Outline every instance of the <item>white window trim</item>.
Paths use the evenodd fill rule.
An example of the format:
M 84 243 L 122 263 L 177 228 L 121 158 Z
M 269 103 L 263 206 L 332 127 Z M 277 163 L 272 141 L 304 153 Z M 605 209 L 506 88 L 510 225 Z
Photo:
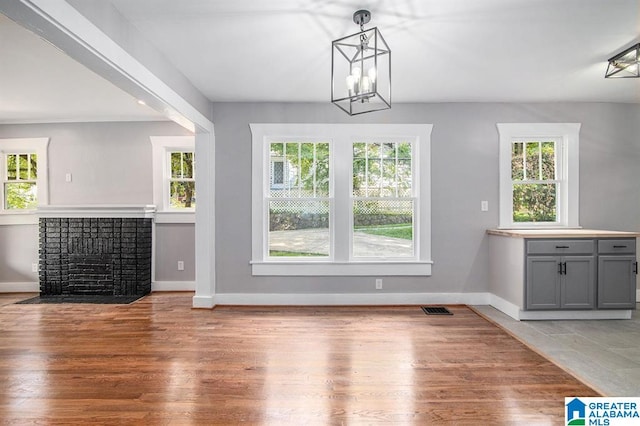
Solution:
M 4 182 L 5 164 L 5 154 L 24 152 L 28 152 L 37 154 L 38 169 L 38 176 L 36 181 L 37 188 L 38 206 L 49 205 L 48 164 L 47 151 L 50 138 L 44 137 L 42 138 L 20 138 L 0 139 L 0 155 L 2 164 L 0 168 L 0 181 Z M 6 210 L 4 206 L 4 185 L 0 185 L 0 225 L 38 224 L 37 209 L 22 210 L 18 211 L 12 210 Z
M 497 123 L 500 143 L 499 152 L 499 202 L 500 210 L 499 227 L 506 229 L 541 228 L 579 228 L 579 139 L 580 123 Z M 531 223 L 513 223 L 513 211 L 511 168 L 511 159 L 512 141 L 517 140 L 540 140 L 545 138 L 562 140 L 562 145 L 560 157 L 563 162 L 561 169 L 561 192 L 559 196 L 558 222 L 553 225 L 546 223 L 535 224 Z
M 168 153 L 172 151 L 188 151 L 195 152 L 195 136 L 150 136 L 152 147 L 153 192 L 153 202 L 156 207 L 156 212 L 155 219 L 156 223 L 195 223 L 195 208 L 180 210 L 170 208 L 169 193 L 169 179 L 170 171 L 168 170 L 169 164 L 167 160 Z
M 433 124 L 323 124 L 251 123 L 252 141 L 252 261 L 252 275 L 281 276 L 425 276 L 431 275 L 431 204 L 430 141 Z M 265 221 L 264 185 L 269 183 L 268 171 L 268 154 L 269 142 L 273 140 L 291 140 L 328 141 L 334 150 L 332 157 L 350 152 L 352 142 L 356 139 L 380 140 L 380 138 L 410 138 L 415 140 L 414 152 L 417 157 L 419 166 L 416 170 L 417 197 L 420 203 L 416 208 L 417 230 L 415 239 L 417 258 L 405 261 L 396 259 L 388 260 L 348 260 L 347 247 L 334 247 L 334 259 L 302 260 L 266 260 Z M 332 188 L 333 197 L 339 200 L 334 206 L 334 214 L 348 215 L 348 205 L 343 200 L 350 199 L 348 193 L 338 193 Z M 338 229 L 334 226 L 333 233 L 349 232 L 347 229 Z M 332 162 L 330 168 L 332 175 L 335 167 Z M 349 186 L 342 185 L 343 190 Z M 341 147 L 343 152 L 339 153 Z

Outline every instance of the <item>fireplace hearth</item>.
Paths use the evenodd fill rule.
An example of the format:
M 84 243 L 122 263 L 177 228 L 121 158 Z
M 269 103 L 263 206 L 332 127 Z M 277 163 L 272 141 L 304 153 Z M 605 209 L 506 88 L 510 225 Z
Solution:
M 85 296 L 93 298 L 101 296 L 140 296 L 148 294 L 151 290 L 152 218 L 145 217 L 41 217 L 39 222 L 40 244 L 40 296 Z

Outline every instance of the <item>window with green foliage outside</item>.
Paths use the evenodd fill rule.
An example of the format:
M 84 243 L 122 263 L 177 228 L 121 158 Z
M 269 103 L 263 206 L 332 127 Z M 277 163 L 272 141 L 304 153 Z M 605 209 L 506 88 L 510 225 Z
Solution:
M 5 203 L 4 208 L 7 210 L 28 210 L 35 209 L 38 203 L 37 196 L 37 155 L 34 153 L 13 153 L 5 155 L 5 179 L 4 184 Z
M 414 257 L 414 229 L 415 205 L 412 174 L 412 145 L 407 142 L 355 142 L 353 147 L 352 207 L 353 215 L 353 236 L 352 257 L 379 258 Z
M 330 197 L 330 150 L 328 142 L 290 142 L 270 142 L 269 149 L 270 176 L 267 194 L 269 228 L 268 245 L 270 257 L 330 257 L 330 243 L 329 214 L 332 201 Z
M 170 171 L 169 187 L 170 197 L 170 207 L 174 209 L 192 209 L 196 207 L 195 176 L 195 161 L 193 152 L 174 151 L 169 153 Z
M 555 141 L 517 141 L 512 143 L 511 170 L 513 205 L 513 221 L 519 223 L 552 223 L 558 221 L 558 186 L 560 182 L 558 178 L 558 149 Z

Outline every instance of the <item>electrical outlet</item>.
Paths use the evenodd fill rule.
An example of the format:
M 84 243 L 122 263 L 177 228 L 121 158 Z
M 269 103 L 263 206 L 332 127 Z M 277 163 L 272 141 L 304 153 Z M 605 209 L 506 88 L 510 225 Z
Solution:
M 65 176 L 65 181 L 68 182 L 72 182 L 72 174 L 70 173 L 66 173 Z
M 184 269 L 184 261 L 178 261 L 177 264 L 177 268 L 179 271 L 183 271 Z
M 489 208 L 488 201 L 481 201 L 481 211 L 485 212 L 489 210 Z
M 32 263 L 32 264 L 31 268 L 32 272 L 38 272 L 38 263 Z
M 375 282 L 375 287 L 378 291 L 379 290 L 383 288 L 383 280 L 381 279 L 376 279 Z

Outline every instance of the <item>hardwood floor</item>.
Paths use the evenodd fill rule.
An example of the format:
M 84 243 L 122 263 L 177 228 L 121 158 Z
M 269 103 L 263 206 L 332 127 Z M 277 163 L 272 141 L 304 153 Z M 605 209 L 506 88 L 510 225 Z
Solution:
M 1 423 L 30 424 L 281 424 L 561 424 L 564 418 L 564 396 L 595 396 L 599 394 L 464 306 L 449 307 L 454 316 L 426 316 L 419 307 L 219 307 L 213 310 L 191 310 L 191 293 L 153 294 L 130 305 L 12 305 L 27 296 L 0 295 L 0 413 Z

